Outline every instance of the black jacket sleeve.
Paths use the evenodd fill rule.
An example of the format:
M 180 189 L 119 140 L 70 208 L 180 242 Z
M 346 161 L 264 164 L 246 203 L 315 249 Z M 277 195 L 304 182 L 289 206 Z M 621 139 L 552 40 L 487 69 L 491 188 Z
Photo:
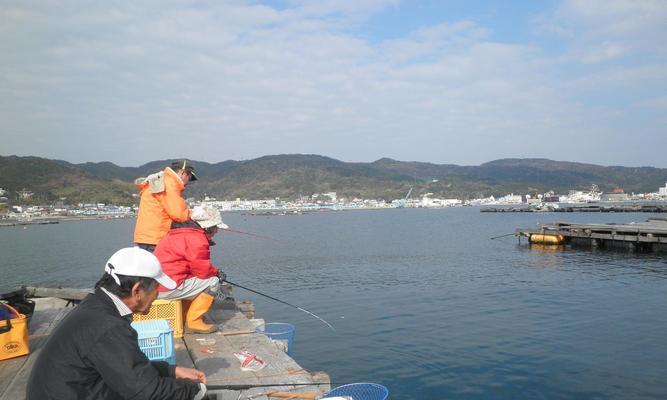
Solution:
M 149 361 L 158 372 L 158 374 L 162 377 L 169 377 L 174 378 L 175 376 L 175 366 L 170 365 L 168 362 L 162 361 Z
M 162 375 L 165 371 L 164 365 L 159 366 L 160 370 L 155 367 L 140 350 L 137 343 L 136 333 L 130 326 L 116 325 L 105 332 L 92 347 L 87 357 L 89 361 L 99 373 L 107 386 L 124 398 L 130 398 L 138 400 L 166 399 L 185 400 L 193 399 L 200 389 L 198 383 L 186 380 L 180 380 Z

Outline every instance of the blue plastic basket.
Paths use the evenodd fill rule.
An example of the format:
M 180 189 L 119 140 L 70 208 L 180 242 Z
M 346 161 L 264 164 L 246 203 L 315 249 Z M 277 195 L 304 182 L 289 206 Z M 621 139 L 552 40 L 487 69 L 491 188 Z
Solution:
M 273 323 L 267 323 L 264 325 L 264 329 L 258 328 L 257 331 L 262 333 L 274 340 L 287 340 L 288 347 L 287 348 L 287 354 L 291 356 L 292 354 L 293 343 L 296 329 L 294 325 L 288 323 L 277 322 Z
M 146 321 L 132 322 L 131 326 L 137 331 L 139 347 L 149 360 L 154 361 L 165 361 L 174 366 L 176 362 L 173 339 L 173 332 L 169 325 L 168 321 L 164 320 L 150 320 Z
M 322 397 L 322 400 L 328 397 L 339 397 L 346 396 L 350 397 L 354 400 L 386 400 L 389 395 L 389 391 L 385 386 L 373 383 L 354 383 L 341 386 L 333 389 Z

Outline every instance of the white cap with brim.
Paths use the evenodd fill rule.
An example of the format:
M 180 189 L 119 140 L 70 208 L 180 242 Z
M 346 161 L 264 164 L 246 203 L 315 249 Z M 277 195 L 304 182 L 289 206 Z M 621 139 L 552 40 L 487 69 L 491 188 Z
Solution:
M 120 285 L 120 281 L 117 275 L 144 277 L 155 279 L 162 286 L 170 290 L 176 289 L 176 283 L 162 271 L 161 265 L 157 257 L 150 252 L 138 247 L 124 248 L 119 250 L 110 257 L 105 266 L 105 271 L 115 279 L 116 283 Z
M 222 220 L 221 213 L 216 209 L 212 207 L 208 206 L 197 206 L 192 209 L 191 219 L 199 224 L 204 229 L 216 226 L 221 229 L 228 229 L 229 227 Z

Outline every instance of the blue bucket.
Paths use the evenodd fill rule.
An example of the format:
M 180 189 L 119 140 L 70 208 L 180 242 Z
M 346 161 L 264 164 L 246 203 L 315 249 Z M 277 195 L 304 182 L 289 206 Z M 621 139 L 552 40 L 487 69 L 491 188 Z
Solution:
M 341 397 L 346 396 L 350 397 L 354 400 L 385 400 L 388 398 L 389 392 L 385 386 L 373 383 L 354 383 L 345 385 L 335 388 L 323 396 L 322 400 L 329 397 Z
M 293 342 L 295 334 L 296 329 L 294 325 L 287 323 L 277 322 L 275 323 L 265 323 L 264 329 L 258 328 L 257 331 L 264 334 L 268 337 L 274 340 L 287 340 L 288 347 L 287 348 L 287 353 L 290 357 L 292 354 Z

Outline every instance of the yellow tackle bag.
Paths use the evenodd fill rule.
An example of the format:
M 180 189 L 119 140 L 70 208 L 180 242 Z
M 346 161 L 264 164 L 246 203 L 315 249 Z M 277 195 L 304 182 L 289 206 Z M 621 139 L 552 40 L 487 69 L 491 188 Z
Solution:
M 8 304 L 4 303 L 0 303 L 0 360 L 4 360 L 29 354 L 28 334 L 28 327 L 26 315 L 20 313 L 14 308 Z

